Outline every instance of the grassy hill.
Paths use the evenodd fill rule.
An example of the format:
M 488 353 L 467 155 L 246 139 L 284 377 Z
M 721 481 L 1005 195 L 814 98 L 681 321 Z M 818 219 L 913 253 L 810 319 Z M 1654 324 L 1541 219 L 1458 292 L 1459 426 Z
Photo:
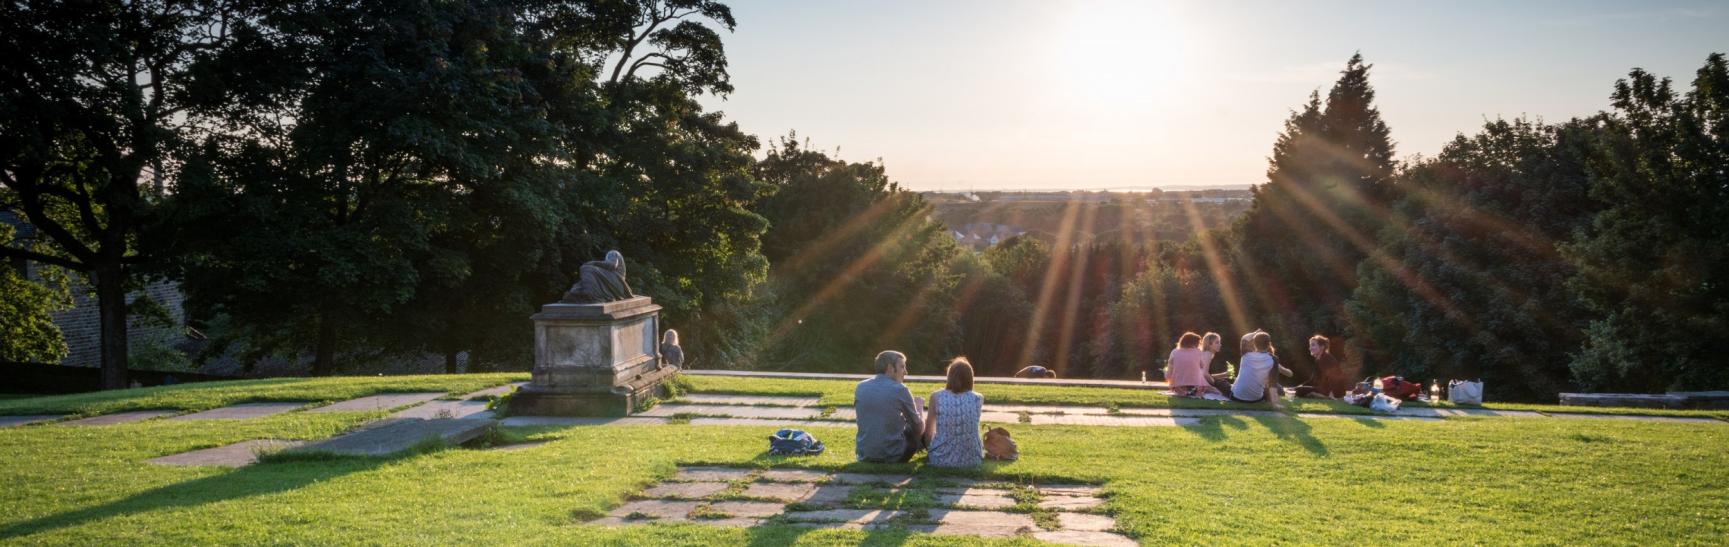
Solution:
M 1468 417 L 1438 421 L 1217 416 L 1190 427 L 1130 428 L 1010 425 L 1023 457 L 961 474 L 1007 481 L 1099 483 L 1122 532 L 1146 544 L 1251 543 L 1721 544 L 1729 526 L 1729 424 Z M 830 449 L 820 457 L 784 458 L 765 455 L 765 427 L 671 425 L 510 428 L 501 439 L 547 441 L 518 451 L 455 447 L 385 458 L 278 459 L 240 469 L 156 466 L 146 459 L 247 439 L 322 439 L 383 413 L 290 413 L 250 420 L 181 422 L 157 420 L 107 427 L 36 425 L 0 429 L 0 508 L 0 543 L 13 544 L 502 544 L 680 544 L 703 545 L 1030 543 L 1026 540 L 982 540 L 887 531 L 815 530 L 779 525 L 740 529 L 655 524 L 608 528 L 586 524 L 684 463 L 945 474 L 916 461 L 904 467 L 852 463 L 852 427 L 812 428 Z M 0 413 L 49 410 L 97 413 L 129 408 L 201 408 L 243 400 L 333 400 L 379 391 L 468 390 L 521 378 L 500 375 L 471 377 L 360 378 L 267 380 L 3 401 Z M 980 385 L 991 402 L 1080 402 L 1148 406 L 1172 403 L 1149 391 Z M 696 391 L 819 394 L 826 405 L 850 403 L 847 382 L 691 378 Z

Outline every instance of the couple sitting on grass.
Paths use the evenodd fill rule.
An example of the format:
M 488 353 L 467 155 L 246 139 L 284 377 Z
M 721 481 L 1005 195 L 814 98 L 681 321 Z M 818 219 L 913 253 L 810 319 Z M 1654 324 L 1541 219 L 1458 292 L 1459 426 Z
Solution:
M 1258 330 L 1244 335 L 1240 341 L 1241 362 L 1234 379 L 1228 377 L 1228 373 L 1209 374 L 1209 365 L 1221 347 L 1221 336 L 1210 332 L 1203 336 L 1190 332 L 1184 333 L 1170 355 L 1166 371 L 1172 395 L 1182 397 L 1211 398 L 1246 403 L 1267 402 L 1278 409 L 1280 389 L 1275 374 L 1287 377 L 1292 376 L 1291 370 L 1279 364 L 1269 333 Z M 1320 334 L 1309 339 L 1310 353 L 1316 360 L 1318 374 L 1314 386 L 1302 386 L 1295 389 L 1298 395 L 1340 396 L 1347 387 L 1337 360 L 1328 352 L 1329 340 Z
M 928 412 L 921 412 L 921 407 L 905 384 L 908 358 L 898 351 L 883 351 L 876 356 L 874 376 L 859 383 L 855 389 L 855 407 L 857 423 L 856 452 L 859 461 L 891 463 L 906 463 L 920 451 L 928 448 L 927 465 L 942 467 L 974 467 L 981 464 L 984 450 L 979 430 L 983 397 L 972 390 L 974 377 L 973 367 L 965 358 L 957 357 L 947 366 L 947 386 L 930 394 L 928 401 Z

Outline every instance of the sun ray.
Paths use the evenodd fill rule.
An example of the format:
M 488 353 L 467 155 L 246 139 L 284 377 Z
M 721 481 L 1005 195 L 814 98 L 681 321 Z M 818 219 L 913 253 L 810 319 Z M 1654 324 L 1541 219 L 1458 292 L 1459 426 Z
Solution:
M 1209 233 L 1205 229 L 1199 214 L 1191 200 L 1184 200 L 1182 204 L 1186 216 L 1202 249 L 1202 257 L 1205 262 L 1210 276 L 1219 290 L 1234 332 L 1243 333 L 1249 332 L 1250 328 L 1246 313 L 1242 308 L 1240 298 L 1230 276 L 1225 274 L 1225 265 Z
M 1069 257 L 1069 245 L 1074 233 L 1079 207 L 1079 200 L 1072 196 L 1064 208 L 1062 219 L 1059 223 L 1055 241 L 1050 250 L 1049 261 L 1046 267 L 1025 338 L 1014 368 L 1029 365 L 1038 347 L 1046 319 L 1056 290 L 1055 283 L 1056 274 L 1064 267 Z

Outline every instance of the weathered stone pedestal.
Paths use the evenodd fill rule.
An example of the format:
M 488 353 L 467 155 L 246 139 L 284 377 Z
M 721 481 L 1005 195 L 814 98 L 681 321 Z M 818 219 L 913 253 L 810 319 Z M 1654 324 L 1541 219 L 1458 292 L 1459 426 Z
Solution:
M 650 398 L 659 395 L 662 382 L 677 372 L 677 367 L 662 367 L 658 352 L 658 307 L 647 296 L 600 304 L 546 304 L 533 316 L 536 332 L 535 362 L 531 382 L 516 393 L 510 403 L 510 414 L 537 416 L 616 416 L 630 413 Z

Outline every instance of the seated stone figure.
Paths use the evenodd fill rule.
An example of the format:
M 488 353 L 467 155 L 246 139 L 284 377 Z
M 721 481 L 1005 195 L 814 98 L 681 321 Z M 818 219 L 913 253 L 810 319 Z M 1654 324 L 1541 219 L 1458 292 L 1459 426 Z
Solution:
M 626 282 L 626 271 L 622 254 L 615 250 L 607 253 L 604 260 L 587 262 L 579 268 L 579 280 L 563 295 L 562 302 L 576 304 L 607 303 L 631 298 L 635 296 Z

